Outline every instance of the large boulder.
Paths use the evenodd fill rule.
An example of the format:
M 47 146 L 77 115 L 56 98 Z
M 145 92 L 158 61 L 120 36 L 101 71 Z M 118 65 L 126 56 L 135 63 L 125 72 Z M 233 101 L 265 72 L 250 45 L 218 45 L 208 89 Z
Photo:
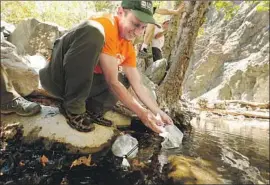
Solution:
M 167 61 L 164 57 L 163 59 L 158 60 L 154 62 L 146 69 L 145 74 L 150 80 L 156 84 L 159 84 L 162 80 L 164 77 L 166 73 Z
M 95 130 L 91 132 L 86 133 L 77 131 L 71 128 L 67 123 L 65 117 L 60 114 L 58 108 L 47 106 L 42 106 L 42 110 L 41 113 L 31 117 L 22 117 L 15 114 L 9 115 L 1 115 L 1 119 L 2 125 L 4 129 L 4 133 L 5 137 L 8 137 L 7 133 L 12 133 L 13 137 L 18 129 L 21 128 L 23 141 L 27 143 L 31 143 L 38 140 L 42 138 L 46 148 L 49 150 L 53 143 L 61 143 L 66 146 L 70 153 L 76 153 L 77 151 L 80 153 L 93 153 L 101 151 L 110 145 L 113 140 L 116 136 L 115 127 L 107 127 L 95 124 Z
M 1 41 L 1 66 L 7 73 L 9 81 L 12 83 L 16 91 L 22 96 L 26 96 L 30 94 L 36 89 L 38 88 L 39 80 L 38 74 L 34 69 L 29 66 L 29 61 L 25 58 L 19 55 L 18 54 L 15 46 L 9 42 L 4 39 L 2 40 Z
M 203 96 L 210 100 L 225 99 L 236 99 L 261 102 L 269 101 L 269 19 L 268 12 L 258 11 L 257 9 L 258 3 L 252 3 L 242 2 L 238 13 L 230 20 L 225 20 L 223 14 L 212 7 L 207 16 L 207 23 L 204 27 L 204 35 L 197 38 L 194 53 L 191 58 L 189 66 L 185 77 L 183 89 L 183 96 L 188 99 L 192 100 Z
M 16 46 L 19 54 L 24 55 L 28 54 L 30 55 L 34 55 L 38 53 L 39 53 L 46 57 L 47 59 L 51 54 L 51 50 L 53 46 L 55 40 L 62 35 L 65 31 L 64 29 L 52 23 L 47 23 L 39 21 L 38 20 L 33 18 L 34 19 L 28 19 L 21 22 L 16 26 L 16 28 L 12 34 L 10 35 L 9 40 L 12 43 Z
M 201 96 L 202 97 L 206 98 L 211 101 L 219 99 L 222 100 L 234 99 L 251 101 L 260 102 L 265 102 L 269 101 L 269 59 L 265 56 L 269 50 L 269 46 L 265 46 L 262 50 L 266 50 L 266 52 L 262 51 L 254 53 L 247 58 L 235 63 L 231 63 L 227 64 L 224 70 L 224 78 L 221 84 L 214 88 L 209 91 Z
M 6 22 L 1 20 L 1 32 L 3 32 L 3 34 L 6 38 L 7 37 L 15 30 L 15 26 L 12 24 L 10 24 Z

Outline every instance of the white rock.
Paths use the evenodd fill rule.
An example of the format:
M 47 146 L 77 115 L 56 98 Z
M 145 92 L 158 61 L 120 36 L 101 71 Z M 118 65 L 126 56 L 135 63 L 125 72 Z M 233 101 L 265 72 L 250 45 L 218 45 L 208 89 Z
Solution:
M 44 138 L 44 142 L 52 143 L 57 142 L 64 143 L 70 152 L 76 152 L 77 150 L 82 153 L 94 153 L 100 151 L 106 147 L 110 145 L 112 140 L 115 135 L 115 127 L 107 127 L 95 124 L 95 130 L 87 133 L 77 131 L 69 126 L 66 122 L 65 117 L 60 114 L 58 108 L 46 106 L 42 106 L 42 112 L 34 116 L 30 117 L 22 117 L 15 114 L 7 115 L 1 115 L 1 120 L 3 125 L 6 126 L 9 124 L 20 122 L 18 126 L 23 126 L 23 141 L 30 143 L 37 140 L 37 139 Z

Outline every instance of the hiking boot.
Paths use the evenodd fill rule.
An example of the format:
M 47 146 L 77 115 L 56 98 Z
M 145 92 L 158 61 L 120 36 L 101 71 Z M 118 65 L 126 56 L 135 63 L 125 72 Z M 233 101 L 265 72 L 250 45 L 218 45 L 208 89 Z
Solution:
M 149 57 L 149 55 L 147 51 L 148 50 L 141 50 L 140 52 L 139 50 L 138 56 L 139 58 L 143 58 L 144 59 Z
M 94 130 L 95 128 L 94 124 L 94 120 L 90 118 L 88 114 L 86 113 L 78 114 L 74 114 L 70 113 L 61 105 L 59 109 L 61 114 L 62 113 L 65 116 L 70 127 L 78 131 L 83 132 L 89 132 Z
M 27 100 L 22 97 L 19 97 L 7 103 L 3 104 L 1 104 L 1 113 L 4 114 L 15 113 L 21 116 L 31 116 L 40 112 L 41 110 L 41 106 L 38 104 L 34 102 L 31 102 Z
M 95 120 L 97 124 L 105 126 L 109 126 L 108 127 L 113 125 L 112 121 L 109 120 L 104 118 L 102 113 L 96 113 L 88 110 L 87 112 L 91 118 Z

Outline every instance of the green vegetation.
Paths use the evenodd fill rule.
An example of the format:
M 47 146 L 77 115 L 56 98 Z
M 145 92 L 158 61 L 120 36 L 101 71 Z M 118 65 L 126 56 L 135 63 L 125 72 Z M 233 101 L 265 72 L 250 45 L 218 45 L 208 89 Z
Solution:
M 256 7 L 257 9 L 257 11 L 269 11 L 270 1 L 268 0 L 266 1 L 261 1 L 263 2 L 259 1 L 262 2 Z
M 221 11 L 225 13 L 225 16 L 224 16 L 226 20 L 231 20 L 234 15 L 236 14 L 239 9 L 239 5 L 237 5 L 230 1 L 214 1 L 213 4 L 215 8 L 219 11 Z
M 11 23 L 16 24 L 23 20 L 27 18 L 35 18 L 44 21 L 49 22 L 53 22 L 57 24 L 66 28 L 69 28 L 83 20 L 88 18 L 92 15 L 96 14 L 96 12 L 107 12 L 114 13 L 118 4 L 120 4 L 120 1 L 1 1 L 1 20 Z M 230 1 L 214 1 L 213 4 L 216 9 L 225 13 L 225 19 L 229 20 L 238 12 L 239 6 Z M 259 11 L 269 11 L 269 1 L 250 1 L 250 3 L 254 3 L 259 4 L 256 9 Z M 168 8 L 170 2 L 172 9 L 174 6 L 175 2 L 163 1 L 153 1 L 154 6 L 160 8 Z M 161 15 L 156 14 L 155 17 L 160 24 L 166 17 Z M 199 31 L 203 34 L 203 30 Z
M 88 18 L 92 15 L 94 15 L 98 12 L 106 12 L 115 13 L 117 7 L 120 3 L 120 1 L 1 1 L 1 20 L 11 23 L 16 24 L 27 18 L 35 18 L 42 21 L 55 23 L 65 28 L 69 28 L 83 20 Z M 167 7 L 167 1 L 154 1 L 153 4 L 157 7 Z M 155 15 L 159 23 L 163 21 L 164 16 Z
M 11 23 L 16 24 L 23 20 L 27 18 L 35 18 L 42 21 L 55 23 L 66 28 L 69 28 L 83 20 L 88 18 L 93 15 L 97 12 L 102 11 L 111 12 L 116 9 L 117 2 L 109 1 L 1 1 L 1 20 Z

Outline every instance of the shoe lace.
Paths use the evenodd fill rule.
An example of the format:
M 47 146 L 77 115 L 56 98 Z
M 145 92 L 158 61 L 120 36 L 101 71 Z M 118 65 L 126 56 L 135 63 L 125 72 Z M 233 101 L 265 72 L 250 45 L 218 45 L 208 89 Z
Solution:
M 87 119 L 87 115 L 89 117 L 86 112 L 85 113 L 76 115 L 72 115 L 71 118 L 72 120 L 79 121 L 83 121 L 86 117 Z
M 22 105 L 20 106 L 24 107 L 27 106 L 31 103 L 30 102 L 21 97 L 20 97 L 15 100 L 17 101 L 14 101 L 14 106 Z

